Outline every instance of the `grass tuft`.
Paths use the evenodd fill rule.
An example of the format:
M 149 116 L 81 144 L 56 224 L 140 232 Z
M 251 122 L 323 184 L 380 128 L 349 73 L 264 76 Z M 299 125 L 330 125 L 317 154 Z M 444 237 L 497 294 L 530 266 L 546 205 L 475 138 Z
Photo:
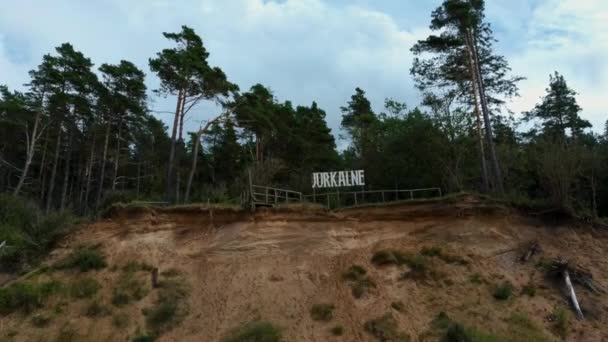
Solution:
M 368 321 L 364 324 L 364 330 L 380 341 L 403 341 L 405 342 L 410 340 L 409 336 L 406 334 L 398 331 L 397 321 L 389 314 L 385 315 L 376 319 Z
M 188 293 L 182 284 L 178 281 L 165 281 L 160 284 L 161 286 L 159 290 L 158 297 L 154 306 L 143 311 L 146 318 L 146 322 L 148 329 L 158 335 L 166 331 L 179 324 L 187 314 L 186 304 L 184 303 Z
M 51 282 L 39 283 L 29 283 L 31 282 L 16 283 L 4 288 L 0 288 L 0 314 L 9 314 L 15 311 L 20 310 L 25 313 L 30 313 L 36 309 L 41 308 L 48 297 L 54 294 L 61 292 L 63 288 L 62 284 L 56 281 L 49 281 Z
M 343 278 L 346 280 L 352 281 L 356 281 L 362 279 L 366 276 L 367 272 L 366 269 L 361 266 L 357 265 L 352 265 L 347 271 L 343 273 Z
M 405 310 L 405 304 L 401 301 L 396 301 L 391 303 L 391 307 L 395 310 L 399 312 L 404 312 Z
M 513 286 L 510 282 L 506 281 L 496 286 L 493 293 L 493 297 L 498 300 L 507 300 L 512 296 L 513 290 Z
M 137 273 L 131 269 L 127 271 L 123 271 L 119 278 L 116 286 L 113 290 L 112 300 L 112 304 L 119 306 L 126 305 L 134 301 L 138 301 L 142 299 L 147 295 L 149 291 L 144 282 L 137 278 Z
M 94 300 L 92 303 L 85 308 L 84 313 L 87 317 L 91 317 L 92 318 L 105 316 L 109 314 L 110 313 L 110 309 L 105 306 L 97 300 Z
M 337 326 L 332 327 L 330 331 L 334 336 L 342 336 L 344 332 L 344 328 L 340 325 L 335 325 Z
M 562 339 L 566 339 L 568 335 L 569 330 L 569 326 L 570 316 L 567 310 L 561 307 L 558 307 L 554 310 L 553 315 L 555 320 L 554 323 L 554 328 L 556 332 Z
M 70 295 L 74 298 L 80 299 L 93 297 L 101 288 L 101 284 L 94 279 L 90 278 L 84 278 L 76 281 L 70 285 Z
M 255 322 L 248 323 L 230 332 L 222 341 L 225 342 L 278 342 L 282 341 L 282 334 L 280 330 L 271 323 L 262 321 L 257 321 Z
M 98 270 L 106 267 L 107 266 L 104 255 L 97 248 L 91 247 L 80 247 L 75 250 L 65 259 L 55 266 L 56 268 L 63 269 L 77 269 L 81 272 L 86 272 L 92 270 Z
M 50 323 L 51 319 L 52 318 L 45 314 L 37 314 L 32 317 L 31 322 L 35 327 L 40 328 L 46 327 Z
M 333 317 L 333 311 L 336 307 L 332 304 L 316 304 L 312 306 L 310 313 L 313 320 L 318 321 L 322 321 L 326 322 L 330 321 Z

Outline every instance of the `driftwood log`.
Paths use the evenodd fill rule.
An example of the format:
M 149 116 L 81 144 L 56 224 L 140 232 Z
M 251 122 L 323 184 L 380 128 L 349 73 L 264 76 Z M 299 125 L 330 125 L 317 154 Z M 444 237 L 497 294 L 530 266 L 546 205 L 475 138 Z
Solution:
M 591 274 L 580 269 L 573 265 L 569 265 L 568 262 L 559 258 L 551 263 L 549 274 L 555 276 L 561 276 L 565 283 L 571 303 L 579 320 L 584 320 L 584 316 L 577 298 L 573 283 L 577 283 L 582 285 L 594 292 L 600 292 L 600 288 L 593 283 Z

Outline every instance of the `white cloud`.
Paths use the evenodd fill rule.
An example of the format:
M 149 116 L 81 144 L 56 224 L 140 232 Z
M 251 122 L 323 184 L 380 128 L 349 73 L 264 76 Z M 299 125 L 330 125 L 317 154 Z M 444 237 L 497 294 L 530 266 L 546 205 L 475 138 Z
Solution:
M 549 75 L 556 71 L 564 75 L 570 87 L 579 93 L 577 99 L 583 110 L 582 116 L 593 123 L 595 131 L 601 131 L 608 116 L 608 112 L 606 108 L 605 93 L 608 88 L 608 66 L 605 62 L 608 58 L 608 4 L 603 0 L 546 0 L 535 9 L 529 27 L 523 38 L 527 42 L 523 50 L 511 56 L 510 60 L 516 72 L 525 75 L 529 79 L 521 83 L 522 98 L 515 100 L 511 108 L 517 111 L 530 110 L 544 94 L 549 81 Z

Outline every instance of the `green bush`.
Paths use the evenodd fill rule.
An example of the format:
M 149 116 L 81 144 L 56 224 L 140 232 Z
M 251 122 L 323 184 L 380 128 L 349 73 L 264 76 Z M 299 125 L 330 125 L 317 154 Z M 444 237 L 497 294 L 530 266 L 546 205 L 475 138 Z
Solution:
M 155 268 L 154 267 L 144 262 L 130 261 L 121 268 L 125 272 L 132 272 L 145 271 L 149 272 L 153 270 Z
M 76 281 L 71 284 L 70 289 L 70 293 L 72 297 L 80 299 L 85 298 L 90 298 L 94 296 L 101 288 L 101 284 L 94 279 L 90 278 L 84 278 Z
M 68 213 L 55 213 L 45 214 L 34 204 L 8 194 L 0 194 L 0 242 L 6 241 L 10 248 L 3 248 L 0 254 L 0 271 L 11 272 L 17 272 L 22 270 L 24 266 L 37 263 L 43 256 L 47 254 L 59 239 L 70 230 L 76 220 Z
M 142 334 L 135 336 L 132 340 L 132 342 L 153 342 L 157 339 L 153 336 L 144 334 Z
M 343 273 L 343 277 L 345 280 L 352 281 L 356 281 L 361 279 L 365 277 L 367 273 L 367 271 L 362 266 L 356 265 L 352 265 L 347 271 Z
M 97 300 L 94 300 L 91 304 L 87 306 L 84 312 L 85 315 L 89 317 L 100 317 L 108 315 L 110 311 L 107 307 L 102 304 Z
M 40 328 L 45 327 L 50 323 L 51 319 L 48 315 L 42 314 L 37 314 L 32 317 L 31 322 L 33 326 Z
M 362 297 L 367 293 L 368 293 L 370 289 L 375 288 L 376 288 L 376 285 L 374 281 L 368 277 L 359 280 L 355 282 L 351 285 L 352 289 L 352 293 L 354 297 L 358 299 Z
M 433 246 L 435 247 L 423 247 L 420 252 L 422 255 L 431 257 L 438 256 L 442 255 L 442 251 L 440 247 L 439 247 Z
M 22 283 L 17 283 L 4 288 L 0 288 L 0 314 L 9 314 L 15 311 L 20 310 L 27 313 L 34 311 L 34 310 L 43 306 L 45 300 L 51 295 L 59 292 L 62 288 L 61 284 L 54 281 L 42 283 L 30 283 L 26 282 Z
M 123 313 L 116 313 L 112 318 L 112 325 L 117 328 L 119 329 L 123 329 L 129 326 L 130 318 L 129 314 Z
M 310 313 L 313 320 L 318 321 L 322 321 L 326 322 L 330 321 L 333 317 L 333 311 L 336 307 L 332 304 L 316 304 L 312 306 Z
M 509 282 L 503 282 L 503 283 L 495 287 L 493 294 L 493 297 L 498 300 L 507 300 L 512 296 L 513 290 L 513 285 Z
M 385 315 L 376 319 L 368 321 L 364 324 L 364 328 L 366 332 L 373 336 L 380 341 L 401 341 L 406 342 L 410 340 L 409 336 L 406 334 L 398 331 L 397 321 L 389 314 Z
M 149 291 L 144 282 L 138 279 L 135 271 L 123 271 L 119 278 L 116 286 L 113 290 L 112 303 L 117 306 L 125 305 L 133 301 L 138 301 L 142 299 L 147 295 Z
M 80 247 L 73 251 L 69 256 L 59 263 L 56 267 L 60 269 L 77 269 L 81 272 L 86 272 L 92 270 L 98 270 L 106 267 L 105 256 L 97 248 L 89 247 Z
M 534 297 L 536 294 L 536 287 L 532 284 L 527 284 L 529 285 L 525 285 L 522 289 L 522 294 L 528 295 L 530 297 Z
M 553 315 L 555 320 L 554 325 L 555 330 L 560 337 L 564 339 L 568 336 L 569 328 L 569 321 L 570 319 L 568 311 L 561 307 L 558 307 L 554 310 Z
M 224 342 L 278 342 L 282 341 L 282 334 L 280 330 L 269 322 L 259 321 L 248 323 L 236 329 L 229 333 L 226 337 L 221 340 Z
M 398 261 L 394 253 L 394 251 L 386 250 L 376 251 L 372 256 L 371 261 L 374 265 L 379 266 L 394 265 L 398 264 Z
M 342 336 L 344 331 L 343 327 L 340 325 L 338 325 L 331 328 L 330 332 L 335 336 Z
M 177 281 L 163 281 L 160 285 L 157 301 L 153 307 L 143 310 L 146 317 L 146 322 L 148 329 L 158 335 L 167 330 L 180 323 L 187 313 L 185 299 L 188 293 L 182 284 Z

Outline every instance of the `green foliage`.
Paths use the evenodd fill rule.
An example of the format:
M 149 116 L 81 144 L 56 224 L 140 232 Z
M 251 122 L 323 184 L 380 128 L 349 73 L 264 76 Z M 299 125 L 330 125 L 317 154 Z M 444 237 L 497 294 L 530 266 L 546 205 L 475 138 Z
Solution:
M 106 267 L 105 257 L 98 248 L 90 247 L 79 247 L 72 252 L 69 256 L 55 266 L 61 269 L 76 269 L 82 272 L 87 272 L 91 270 L 98 270 Z
M 556 332 L 560 337 L 564 339 L 568 336 L 570 323 L 570 315 L 568 311 L 562 307 L 556 307 L 553 313 L 554 320 L 554 328 Z
M 101 288 L 101 284 L 94 279 L 90 278 L 84 278 L 74 281 L 70 286 L 70 292 L 71 296 L 78 299 L 89 298 L 93 297 Z
M 122 272 L 114 289 L 113 288 L 112 303 L 117 306 L 122 306 L 128 304 L 133 301 L 138 301 L 142 299 L 147 295 L 149 291 L 144 282 L 137 277 L 137 273 L 132 270 L 128 270 Z
M 366 269 L 361 266 L 357 265 L 352 265 L 347 271 L 343 273 L 343 277 L 345 280 L 356 281 L 361 279 L 365 277 L 367 273 Z
M 387 314 L 379 318 L 368 321 L 364 324 L 364 330 L 380 341 L 401 341 L 406 342 L 410 341 L 410 337 L 405 333 L 399 332 L 396 320 L 389 314 Z
M 179 276 L 181 273 L 179 269 L 175 268 L 171 268 L 161 272 L 161 275 L 168 278 L 171 278 Z
M 112 316 L 112 325 L 117 328 L 120 329 L 124 329 L 129 326 L 130 321 L 130 317 L 128 314 L 124 313 L 118 313 Z
M 141 271 L 151 272 L 154 268 L 154 267 L 144 262 L 130 261 L 122 267 L 123 272 L 130 273 Z
M 107 315 L 110 313 L 110 309 L 104 305 L 98 300 L 93 300 L 85 309 L 84 314 L 88 317 L 94 318 L 98 317 L 102 317 Z
M 144 310 L 146 318 L 146 322 L 148 329 L 158 335 L 170 329 L 179 324 L 187 314 L 187 307 L 185 301 L 188 293 L 184 286 L 178 281 L 165 281 L 160 284 L 160 287 L 155 305 Z
M 550 340 L 543 332 L 527 315 L 520 313 L 514 313 L 505 320 L 509 324 L 508 331 L 508 340 L 515 342 L 525 342 L 529 341 L 540 342 L 544 342 Z
M 79 341 L 80 337 L 77 331 L 71 326 L 67 324 L 62 327 L 57 336 L 56 341 L 57 342 L 74 342 Z
M 55 213 L 43 214 L 34 204 L 7 194 L 0 194 L 0 242 L 5 241 L 10 247 L 2 249 L 0 253 L 0 271 L 19 271 L 23 266 L 36 262 L 48 252 L 62 236 L 70 230 L 74 222 L 73 217 L 67 213 Z
M 493 294 L 493 297 L 498 300 L 508 300 L 512 295 L 514 290 L 513 285 L 509 282 L 503 282 L 495 287 Z
M 330 322 L 333 317 L 333 312 L 335 308 L 336 307 L 332 304 L 314 304 L 311 309 L 310 313 L 313 320 L 318 321 L 328 322 L 329 320 Z
M 32 317 L 31 322 L 35 327 L 40 328 L 46 327 L 51 321 L 51 317 L 45 314 L 37 314 Z
M 140 334 L 136 336 L 130 341 L 135 342 L 152 342 L 156 341 L 156 338 L 153 336 L 144 334 Z
M 342 336 L 344 332 L 344 328 L 340 325 L 335 325 L 337 326 L 332 327 L 330 331 L 334 336 Z
M 522 294 L 524 294 L 530 297 L 535 297 L 536 295 L 536 287 L 532 284 L 526 284 L 522 289 Z
M 221 340 L 224 342 L 282 342 L 282 332 L 270 322 L 260 321 L 254 321 L 246 324 L 230 332 L 226 337 Z
M 469 279 L 471 283 L 479 285 L 484 283 L 485 281 L 480 273 L 473 273 L 469 278 Z
M 36 309 L 43 307 L 45 300 L 51 295 L 59 293 L 63 288 L 60 282 L 53 281 L 40 283 L 24 282 L 16 283 L 4 288 L 0 288 L 0 314 L 9 314 L 15 311 L 20 310 L 26 313 L 30 313 Z

